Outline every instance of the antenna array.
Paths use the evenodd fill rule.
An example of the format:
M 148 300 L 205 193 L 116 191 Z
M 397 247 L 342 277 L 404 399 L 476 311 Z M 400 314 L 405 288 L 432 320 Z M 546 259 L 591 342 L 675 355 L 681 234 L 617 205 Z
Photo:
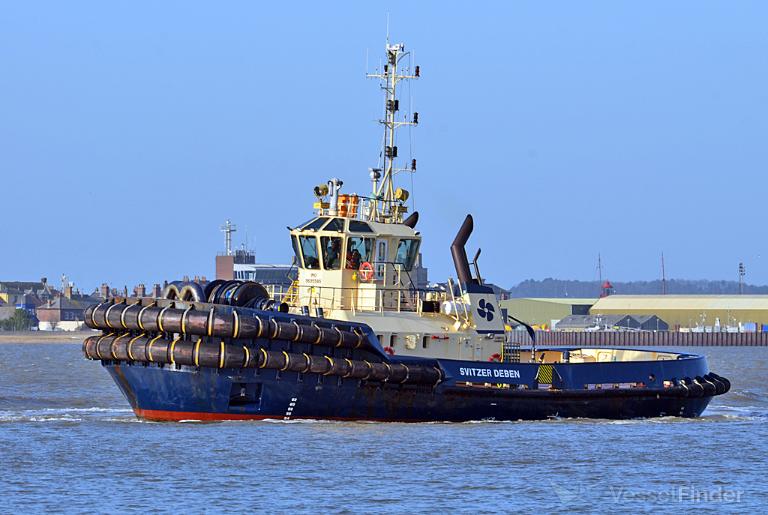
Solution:
M 376 210 L 383 210 L 382 215 L 395 221 L 400 221 L 403 210 L 396 206 L 396 202 L 402 202 L 407 200 L 407 193 L 403 194 L 403 190 L 395 188 L 394 177 L 397 173 L 406 171 L 413 173 L 416 169 L 416 159 L 412 159 L 409 167 L 403 168 L 397 168 L 398 150 L 396 136 L 397 129 L 404 126 L 416 126 L 419 122 L 419 114 L 415 111 L 410 120 L 404 118 L 398 119 L 397 114 L 400 108 L 399 101 L 397 97 L 397 86 L 400 81 L 420 78 L 420 66 L 415 66 L 413 70 L 407 69 L 401 74 L 399 70 L 401 60 L 409 55 L 402 43 L 396 44 L 391 44 L 387 40 L 386 49 L 387 63 L 383 65 L 383 69 L 372 74 L 366 74 L 370 78 L 376 78 L 380 80 L 381 88 L 385 93 L 385 105 L 384 118 L 378 121 L 384 126 L 384 134 L 382 154 L 384 159 L 383 168 L 371 168 L 370 173 L 373 195 L 376 200 L 375 206 Z

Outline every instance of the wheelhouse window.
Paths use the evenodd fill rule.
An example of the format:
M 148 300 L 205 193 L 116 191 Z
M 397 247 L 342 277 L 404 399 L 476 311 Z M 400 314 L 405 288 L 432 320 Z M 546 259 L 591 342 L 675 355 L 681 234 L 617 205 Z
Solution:
M 403 239 L 399 241 L 395 262 L 402 265 L 408 271 L 412 270 L 417 255 L 418 247 L 418 240 L 410 239 Z
M 298 239 L 295 235 L 291 235 L 291 240 L 295 258 L 295 263 L 300 267 L 304 267 L 301 256 Z
M 341 218 L 332 218 L 326 225 L 322 230 L 342 232 L 344 231 L 344 220 Z
M 349 225 L 349 232 L 367 233 L 371 233 L 373 232 L 371 228 L 367 223 L 359 221 L 354 220 L 350 220 Z
M 370 262 L 373 249 L 373 238 L 357 237 L 349 237 L 348 242 L 347 249 L 346 268 L 349 269 L 357 270 L 363 262 Z
M 318 256 L 317 239 L 313 236 L 300 236 L 300 243 L 303 259 L 304 268 L 311 269 L 320 269 L 320 264 Z
M 302 228 L 304 227 L 315 220 L 316 220 L 316 217 L 314 217 L 301 223 L 295 226 L 295 228 Z
M 342 250 L 341 239 L 340 237 L 321 237 L 321 243 L 323 254 L 324 268 L 327 270 L 336 270 L 340 268 L 341 264 L 341 254 Z
M 305 230 L 317 230 L 321 227 L 328 221 L 328 217 L 320 217 L 311 222 L 302 228 Z

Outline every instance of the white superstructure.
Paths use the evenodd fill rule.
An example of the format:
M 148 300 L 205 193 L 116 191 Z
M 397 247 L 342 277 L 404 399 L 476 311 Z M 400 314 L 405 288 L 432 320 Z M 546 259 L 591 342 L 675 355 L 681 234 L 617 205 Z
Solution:
M 370 196 L 342 193 L 343 182 L 335 177 L 313 189 L 318 200 L 314 205 L 315 217 L 289 231 L 298 269 L 298 278 L 282 298 L 294 311 L 321 315 L 328 318 L 363 322 L 371 326 L 388 352 L 399 354 L 477 360 L 502 359 L 506 328 L 496 296 L 491 289 L 483 285 L 475 262 L 475 278 L 471 274 L 463 245 L 472 229 L 472 218 L 468 216 L 451 250 L 457 270 L 458 282 L 449 279 L 447 289 L 420 289 L 413 274 L 421 243 L 421 235 L 415 228 L 419 218 L 416 212 L 405 218 L 409 192 L 396 184 L 396 176 L 402 172 L 414 173 L 417 163 L 413 158 L 408 168 L 398 168 L 397 128 L 418 125 L 418 113 L 400 118 L 397 85 L 401 81 L 420 77 L 419 66 L 401 71 L 400 61 L 408 55 L 403 44 L 387 44 L 386 48 L 386 63 L 381 70 L 368 76 L 380 79 L 385 96 L 384 132 L 381 167 L 370 169 L 372 192 Z M 507 348 L 505 360 L 517 360 L 520 354 Z

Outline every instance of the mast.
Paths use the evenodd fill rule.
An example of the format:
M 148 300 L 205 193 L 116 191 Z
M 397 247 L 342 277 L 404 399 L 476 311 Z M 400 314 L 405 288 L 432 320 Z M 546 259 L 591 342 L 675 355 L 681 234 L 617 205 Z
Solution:
M 600 283 L 600 287 L 602 288 L 602 264 L 601 255 L 602 254 L 598 253 L 598 262 L 597 267 L 598 275 L 598 279 Z
M 400 61 L 411 53 L 405 51 L 403 43 L 390 44 L 387 39 L 386 50 L 387 60 L 381 73 L 367 74 L 367 78 L 376 78 L 380 80 L 380 87 L 385 93 L 384 118 L 378 121 L 384 126 L 384 133 L 382 154 L 384 158 L 383 168 L 371 168 L 370 173 L 374 200 L 371 204 L 372 208 L 370 216 L 372 220 L 381 219 L 386 222 L 395 223 L 402 221 L 402 214 L 405 210 L 395 204 L 407 200 L 408 193 L 395 187 L 394 176 L 400 171 L 416 172 L 416 160 L 412 159 L 409 168 L 397 168 L 398 150 L 396 136 L 397 129 L 403 126 L 418 126 L 418 113 L 414 112 L 411 120 L 404 119 L 398 120 L 399 102 L 397 95 L 397 86 L 400 81 L 418 79 L 420 75 L 419 66 L 415 66 L 412 74 L 410 69 L 405 69 L 401 75 L 399 71 Z
M 746 270 L 745 266 L 743 262 L 740 262 L 738 267 L 739 285 L 739 295 L 743 294 L 744 290 L 744 279 L 746 274 Z
M 227 219 L 224 225 L 221 226 L 221 231 L 225 233 L 225 243 L 226 255 L 229 256 L 233 255 L 232 248 L 232 233 L 236 231 L 236 226 L 232 223 L 230 219 Z

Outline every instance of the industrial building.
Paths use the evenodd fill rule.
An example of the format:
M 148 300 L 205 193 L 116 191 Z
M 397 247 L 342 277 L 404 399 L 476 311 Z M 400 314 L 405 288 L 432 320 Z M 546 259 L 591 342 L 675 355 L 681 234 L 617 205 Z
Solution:
M 685 328 L 693 328 L 717 330 L 725 330 L 726 327 L 744 330 L 760 330 L 763 325 L 768 325 L 768 295 L 612 295 L 599 299 L 590 310 L 591 315 L 625 314 L 642 315 L 656 315 L 669 324 L 670 331 Z
M 670 328 L 667 323 L 655 315 L 625 315 L 618 314 L 614 315 L 571 315 L 564 318 L 554 325 L 554 329 L 558 331 L 587 331 L 610 330 L 658 331 L 666 331 Z
M 703 331 L 759 331 L 768 330 L 768 295 L 609 295 L 596 299 L 554 298 L 515 298 L 499 302 L 502 308 L 510 315 L 542 329 L 571 330 L 584 330 L 593 325 L 594 319 L 587 319 L 582 315 L 609 315 L 625 317 L 631 316 L 633 329 L 639 321 L 641 330 L 661 331 L 666 330 L 676 331 L 689 329 Z M 582 317 L 573 317 L 566 321 L 571 315 L 581 315 Z M 562 325 L 556 326 L 562 320 Z
M 554 323 L 571 315 L 588 315 L 591 307 L 595 303 L 595 299 L 564 298 L 514 298 L 500 301 L 501 308 L 513 317 L 544 329 L 550 329 Z

